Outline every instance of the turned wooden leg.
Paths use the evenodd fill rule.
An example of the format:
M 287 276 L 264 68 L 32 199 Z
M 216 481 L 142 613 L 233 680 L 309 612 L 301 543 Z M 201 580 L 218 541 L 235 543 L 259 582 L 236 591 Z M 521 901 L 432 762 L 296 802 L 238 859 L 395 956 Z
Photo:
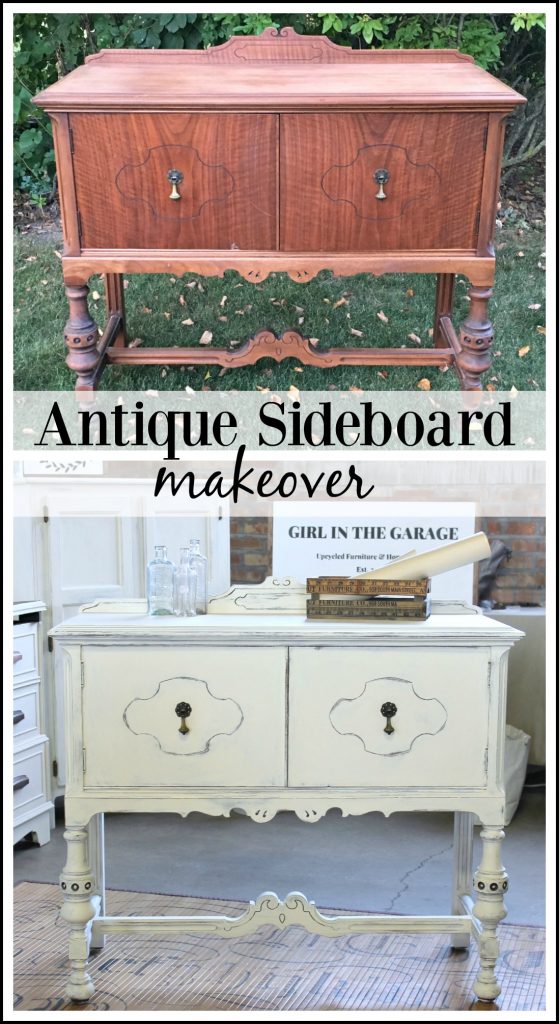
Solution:
M 471 286 L 468 293 L 471 301 L 469 313 L 460 330 L 460 350 L 456 356 L 456 364 L 462 385 L 464 390 L 481 390 L 481 385 L 480 375 L 490 368 L 491 362 L 491 347 L 493 339 L 493 327 L 487 316 L 489 300 L 492 294 L 492 288 Z
M 70 925 L 69 955 L 71 971 L 66 994 L 71 1000 L 86 1001 L 94 994 L 94 986 L 91 978 L 87 971 L 90 943 L 91 922 L 97 912 L 98 897 L 95 896 L 95 879 L 89 868 L 87 853 L 88 845 L 88 833 L 85 827 L 68 827 L 64 834 L 67 846 L 67 860 L 66 865 L 60 877 L 60 883 L 64 898 L 61 915 Z
M 121 323 L 119 330 L 112 343 L 112 347 L 124 347 L 126 341 L 125 324 L 125 300 L 122 274 L 105 274 L 105 293 L 107 312 L 108 318 L 113 314 L 120 315 Z
M 99 364 L 100 358 L 97 346 L 99 337 L 97 324 L 91 318 L 87 304 L 88 286 L 84 285 L 67 285 L 65 289 L 69 304 L 69 318 L 66 324 L 64 338 L 68 351 L 66 362 L 69 368 L 78 374 L 76 385 L 76 390 L 93 390 L 95 386 L 96 372 Z
M 508 877 L 501 861 L 501 845 L 505 834 L 501 829 L 484 825 L 481 830 L 482 848 L 482 860 L 474 876 L 475 903 L 472 911 L 482 925 L 482 931 L 478 938 L 480 969 L 473 990 L 480 1000 L 490 1002 L 498 996 L 501 990 L 495 972 L 495 967 L 499 954 L 499 943 L 496 932 L 498 924 L 506 915 L 507 911 L 504 901 L 504 894 L 508 888 Z
M 461 896 L 469 895 L 471 890 L 473 839 L 473 814 L 465 812 L 455 812 L 454 817 L 453 872 L 452 901 L 451 914 L 464 914 L 464 908 L 460 900 Z M 462 934 L 452 934 L 451 939 L 451 947 L 455 949 L 467 948 L 470 943 L 470 933 L 467 931 Z
M 448 343 L 441 330 L 440 322 L 440 318 L 444 316 L 452 317 L 454 304 L 455 274 L 437 274 L 435 305 L 434 336 L 434 343 L 435 347 L 448 348 Z

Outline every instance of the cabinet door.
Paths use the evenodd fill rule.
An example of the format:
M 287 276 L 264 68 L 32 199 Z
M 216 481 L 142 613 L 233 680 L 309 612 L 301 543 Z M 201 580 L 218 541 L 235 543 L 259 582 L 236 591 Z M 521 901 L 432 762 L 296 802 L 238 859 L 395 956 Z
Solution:
M 274 249 L 276 245 L 276 168 L 277 116 L 270 114 L 197 114 L 177 113 L 91 114 L 71 114 L 76 195 L 81 227 L 81 246 L 86 249 L 218 249 L 227 250 Z M 175 190 L 167 175 L 174 170 L 181 176 Z
M 486 652 L 473 649 L 440 650 L 324 649 L 290 650 L 288 782 L 292 786 L 443 787 L 454 786 L 473 788 L 485 786 L 487 773 L 486 754 L 488 742 L 488 661 Z
M 233 786 L 280 786 L 285 784 L 285 683 L 286 649 L 250 648 L 87 647 L 83 650 L 83 742 L 85 750 L 85 788 Z
M 367 252 L 475 248 L 481 196 L 487 114 L 467 113 L 387 113 L 281 114 L 280 149 L 280 246 L 286 251 Z M 375 179 L 381 171 L 387 179 L 382 183 Z

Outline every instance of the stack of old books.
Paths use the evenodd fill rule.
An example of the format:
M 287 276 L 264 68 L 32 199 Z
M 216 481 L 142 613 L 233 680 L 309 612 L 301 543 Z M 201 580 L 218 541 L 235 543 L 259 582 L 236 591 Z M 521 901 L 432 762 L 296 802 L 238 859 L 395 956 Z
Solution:
M 349 578 L 328 576 L 307 579 L 307 619 L 352 620 L 386 620 L 403 619 L 426 620 L 430 613 L 430 579 L 405 580 Z

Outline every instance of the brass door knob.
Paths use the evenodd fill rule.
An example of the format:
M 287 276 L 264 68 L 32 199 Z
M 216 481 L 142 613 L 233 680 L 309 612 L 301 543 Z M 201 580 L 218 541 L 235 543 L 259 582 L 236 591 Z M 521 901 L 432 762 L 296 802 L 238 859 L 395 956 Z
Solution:
M 390 720 L 397 714 L 397 706 L 391 702 L 384 702 L 380 710 L 382 716 L 387 719 L 386 725 L 383 731 L 389 735 L 395 731 Z
M 183 180 L 184 176 L 182 172 L 176 169 L 172 169 L 167 172 L 167 179 L 172 185 L 172 190 L 169 196 L 169 199 L 174 200 L 180 200 L 181 196 L 178 190 L 178 186 Z
M 186 702 L 179 702 L 175 708 L 175 714 L 182 720 L 178 731 L 183 735 L 187 734 L 190 730 L 186 723 L 186 719 L 191 716 L 192 710 L 191 705 Z
M 384 189 L 384 185 L 389 181 L 390 175 L 388 169 L 381 168 L 374 171 L 374 177 L 375 181 L 379 186 L 379 190 L 376 195 L 377 200 L 383 200 L 387 198 Z

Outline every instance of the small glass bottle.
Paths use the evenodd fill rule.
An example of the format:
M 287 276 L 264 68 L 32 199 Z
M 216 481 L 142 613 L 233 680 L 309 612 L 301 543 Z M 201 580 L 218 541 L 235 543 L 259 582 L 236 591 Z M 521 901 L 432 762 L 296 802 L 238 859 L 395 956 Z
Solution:
M 199 540 L 191 540 L 189 549 L 190 561 L 191 566 L 196 575 L 196 614 L 207 614 L 208 566 L 207 558 L 201 553 Z
M 175 567 L 174 578 L 174 610 L 176 616 L 194 616 L 196 612 L 196 588 L 197 578 L 195 570 L 191 564 L 189 548 L 181 548 L 179 564 Z
M 146 588 L 149 615 L 172 615 L 174 590 L 173 581 L 175 565 L 167 558 L 167 550 L 165 546 L 155 546 L 155 558 L 149 562 L 146 571 Z

